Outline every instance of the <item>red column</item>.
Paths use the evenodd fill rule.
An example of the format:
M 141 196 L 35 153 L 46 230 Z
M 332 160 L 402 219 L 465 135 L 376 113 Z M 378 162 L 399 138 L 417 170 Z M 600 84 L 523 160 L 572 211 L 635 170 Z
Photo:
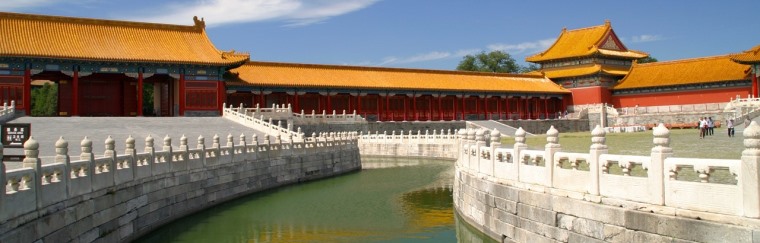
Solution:
M 226 87 L 224 81 L 221 80 L 217 82 L 217 111 L 218 109 L 220 116 L 223 112 L 223 106 L 226 100 Z
M 502 109 L 500 100 L 501 98 L 502 97 L 498 96 L 496 98 L 496 103 L 497 109 L 496 107 L 497 120 L 500 120 L 502 117 Z
M 483 101 L 484 105 L 485 120 L 489 120 L 490 118 L 490 112 L 488 106 L 489 98 L 486 96 Z
M 185 90 L 185 79 L 184 74 L 180 73 L 179 84 L 179 116 L 184 116 L 185 108 L 185 95 L 186 97 Z
M 23 103 L 26 114 L 26 115 L 31 116 L 31 74 L 30 67 L 26 67 L 24 73 L 24 84 L 23 88 L 24 92 L 23 99 Z
M 442 107 L 442 98 L 440 94 L 439 93 L 438 100 L 438 117 L 440 121 L 444 120 L 443 116 Z
M 510 99 L 508 95 L 505 99 L 505 106 L 506 120 L 510 120 L 511 119 L 510 112 L 510 108 L 509 101 Z
M 300 110 L 299 95 L 297 89 L 294 93 L 294 101 L 293 112 L 298 113 L 300 113 L 301 109 Z
M 361 113 L 361 96 L 358 92 L 357 94 L 356 105 L 355 107 L 357 108 L 355 109 L 358 115 L 359 114 Z
M 140 69 L 138 72 L 137 95 L 138 102 L 137 107 L 137 115 L 139 116 L 143 116 L 143 73 Z
M 79 99 L 79 76 L 78 71 L 79 67 L 75 67 L 74 69 L 72 81 L 72 112 L 71 116 L 79 116 L 79 107 L 78 103 Z
M 518 119 L 523 119 L 522 104 L 522 99 L 521 97 L 517 97 L 516 100 L 516 106 L 518 115 Z
M 403 120 L 405 121 L 409 120 L 407 118 L 407 112 L 408 114 L 407 107 L 407 97 L 409 96 L 403 95 L 402 101 L 403 103 Z
M 386 94 L 385 97 L 385 119 L 389 121 L 388 116 L 390 112 L 391 100 L 391 96 L 390 94 Z M 389 120 L 393 120 L 393 116 L 391 114 L 391 119 Z
M 544 100 L 544 107 L 545 119 L 549 119 L 548 104 L 548 98 L 547 98 L 545 99 Z
M 327 92 L 326 103 L 326 109 L 327 113 L 332 113 L 333 109 L 332 107 L 331 96 L 333 96 L 329 93 L 331 92 Z
M 755 72 L 752 76 L 752 96 L 754 97 L 758 97 L 758 82 L 757 71 L 755 71 Z
M 419 119 L 419 114 L 417 108 L 417 101 L 416 103 L 417 98 L 416 94 L 413 94 L 413 100 L 412 98 L 413 104 L 413 111 L 414 115 L 413 116 L 415 121 L 418 121 Z
M 462 118 L 460 119 L 465 120 L 466 120 L 466 95 L 463 95 L 462 98 L 462 108 L 461 106 Z

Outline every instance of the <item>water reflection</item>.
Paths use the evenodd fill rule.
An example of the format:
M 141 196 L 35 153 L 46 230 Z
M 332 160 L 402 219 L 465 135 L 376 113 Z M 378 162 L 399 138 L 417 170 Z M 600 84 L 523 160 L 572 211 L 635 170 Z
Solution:
M 363 158 L 362 163 L 364 170 L 358 173 L 283 188 L 246 197 L 212 208 L 170 224 L 142 238 L 138 242 L 457 242 L 457 234 L 465 236 L 461 242 L 485 242 L 492 242 L 477 231 L 462 233 L 453 213 L 452 203 L 453 161 L 376 158 Z

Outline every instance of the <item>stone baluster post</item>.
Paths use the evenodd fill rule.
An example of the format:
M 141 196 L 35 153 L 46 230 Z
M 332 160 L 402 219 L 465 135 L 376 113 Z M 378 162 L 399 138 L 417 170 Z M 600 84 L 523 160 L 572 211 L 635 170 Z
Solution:
M 521 127 L 517 127 L 519 128 L 516 130 L 514 138 L 515 142 L 513 146 L 513 158 L 512 158 L 515 170 L 516 170 L 517 180 L 519 181 L 521 180 L 519 170 L 520 170 L 520 166 L 523 160 L 522 151 L 528 148 L 526 143 L 525 145 L 526 137 L 525 139 L 526 134 L 525 130 Z
M 483 172 L 481 168 L 480 168 L 482 163 L 486 163 L 485 160 L 482 155 L 483 152 L 488 149 L 487 146 L 486 134 L 486 130 L 484 129 L 477 129 L 475 137 L 476 137 L 476 141 L 474 147 L 474 148 L 476 152 L 476 165 L 475 163 L 474 168 L 478 173 L 480 178 L 483 178 Z
M 241 155 L 242 153 L 244 157 L 247 151 L 246 150 L 247 147 L 246 138 L 246 137 L 243 132 L 239 137 L 239 147 L 241 147 L 240 152 Z
M 80 160 L 84 160 L 88 161 L 87 168 L 87 175 L 90 179 L 91 181 L 92 176 L 95 174 L 94 155 L 92 152 L 92 142 L 86 135 L 83 140 L 82 140 L 80 144 L 81 148 Z
M 129 156 L 130 157 L 128 166 L 131 171 L 132 177 L 132 178 L 136 178 L 136 161 L 137 159 L 135 145 L 135 140 L 130 134 L 127 139 L 125 141 L 125 154 Z
M 55 162 L 58 163 L 63 163 L 65 166 L 60 178 L 59 178 L 66 186 L 66 191 L 67 195 L 70 195 L 70 190 L 69 179 L 71 176 L 71 171 L 70 158 L 68 154 L 68 143 L 61 135 L 55 144 L 55 148 L 56 153 Z M 2 145 L 0 142 L 0 151 L 2 150 Z M 2 158 L 2 153 L 0 152 L 0 158 Z M 0 179 L 1 182 L 6 180 Z M 4 194 L 3 190 L 0 194 Z M 5 171 L 2 171 L 3 176 Z M 1 161 L 0 164 L 4 164 Z
M 744 216 L 747 217 L 756 218 L 760 217 L 760 181 L 757 180 L 760 178 L 760 126 L 753 120 L 745 129 L 743 133 L 744 137 L 744 144 L 745 148 L 742 153 L 740 172 L 740 187 L 742 191 L 743 200 L 742 198 Z
M 228 135 L 226 141 L 227 141 L 226 146 L 228 147 L 232 147 L 230 148 L 234 147 L 234 137 L 230 134 L 232 133 L 228 133 Z
M 205 163 L 207 154 L 206 156 L 205 138 L 201 135 L 199 135 L 199 136 L 197 139 L 197 144 L 196 148 L 200 150 L 199 157 L 199 158 L 201 161 L 201 166 L 202 164 L 205 168 L 206 163 Z
M 42 204 L 41 195 L 41 186 L 43 181 L 46 180 L 45 176 L 42 172 L 42 161 L 38 158 L 39 152 L 39 143 L 31 135 L 28 140 L 23 144 L 25 158 L 24 158 L 22 163 L 23 167 L 31 168 L 35 170 L 35 175 L 32 177 L 37 177 L 32 179 L 34 189 L 35 187 L 37 208 L 41 208 Z M 13 206 L 8 205 L 9 208 Z M 6 181 L 2 181 L 5 183 Z M 3 189 L 6 187 L 2 187 Z
M 600 126 L 602 125 L 597 125 L 592 131 L 592 145 L 590 146 L 589 159 L 588 163 L 589 165 L 589 170 L 591 178 L 591 185 L 589 185 L 589 193 L 593 195 L 599 195 L 600 189 L 599 185 L 600 171 L 600 167 L 599 158 L 601 154 L 607 154 L 607 146 L 605 145 L 606 139 L 606 134 L 605 130 Z
M 267 150 L 271 150 L 271 145 L 270 136 L 267 134 L 265 134 L 264 139 L 264 144 L 266 145 L 267 149 Z
M 212 138 L 212 149 L 220 149 L 220 138 L 217 133 Z M 218 150 L 217 152 L 219 152 Z
M 12 113 L 15 113 L 16 104 L 15 100 L 11 100 L 11 102 L 10 109 Z
M 547 130 L 546 134 L 547 138 L 546 139 L 547 143 L 545 146 L 544 162 L 545 170 L 545 185 L 549 187 L 553 187 L 553 172 L 555 168 L 554 159 L 555 153 L 561 151 L 561 146 L 559 143 L 559 132 L 553 125 Z
M 495 171 L 496 155 L 495 150 L 501 147 L 501 133 L 497 130 L 494 128 L 490 133 L 490 147 L 489 166 L 490 176 L 495 176 Z
M 655 146 L 651 151 L 651 159 L 647 174 L 648 174 L 649 188 L 651 199 L 650 203 L 658 205 L 664 205 L 665 200 L 664 189 L 664 181 L 667 176 L 668 171 L 665 171 L 664 163 L 665 159 L 672 156 L 673 154 L 672 148 L 669 147 L 669 131 L 662 122 L 658 126 L 653 129 L 653 142 Z
M 145 153 L 149 154 L 149 158 L 147 160 L 147 165 L 142 165 L 145 166 L 149 166 L 149 171 L 151 171 L 151 175 L 153 172 L 152 167 L 153 163 L 154 165 L 155 157 L 154 138 L 149 134 L 145 139 L 145 144 L 144 153 Z
M 169 153 L 165 156 L 167 157 L 166 162 L 173 162 L 173 158 L 172 154 L 173 154 L 172 142 L 171 138 L 167 134 L 163 140 L 163 146 L 162 151 L 165 151 Z
M 179 150 L 181 153 L 182 160 L 184 163 L 188 163 L 189 154 L 188 150 L 189 151 L 188 141 L 187 137 L 183 134 L 180 138 L 180 143 Z M 242 110 L 242 105 L 241 108 Z
M 110 158 L 112 162 L 116 160 L 115 141 L 110 135 L 106 138 L 105 142 L 105 146 L 104 157 Z M 114 167 L 110 167 L 112 168 L 108 168 L 109 170 Z

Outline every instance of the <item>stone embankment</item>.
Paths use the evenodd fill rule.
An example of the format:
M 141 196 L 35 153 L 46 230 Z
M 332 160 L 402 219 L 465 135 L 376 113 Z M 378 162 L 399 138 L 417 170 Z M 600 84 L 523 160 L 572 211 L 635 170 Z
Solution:
M 0 242 L 124 242 L 132 240 L 168 222 L 220 203 L 255 192 L 290 184 L 346 173 L 361 168 L 356 134 L 342 133 L 301 139 L 290 137 L 287 142 L 276 136 L 272 140 L 267 134 L 262 144 L 254 137 L 249 144 L 241 134 L 236 145 L 232 135 L 227 136 L 226 145 L 220 144 L 219 137 L 215 135 L 212 147 L 205 147 L 203 137 L 197 138 L 197 148 L 190 148 L 186 137 L 180 138 L 179 147 L 175 147 L 169 137 L 163 138 L 161 151 L 156 150 L 153 137 L 146 137 L 143 152 L 137 152 L 134 137 L 125 141 L 126 149 L 123 154 L 117 154 L 114 139 L 106 139 L 104 156 L 95 156 L 92 152 L 92 142 L 86 138 L 80 142 L 82 153 L 73 158 L 69 156 L 69 143 L 61 138 L 55 145 L 56 154 L 55 161 L 41 161 L 38 157 L 40 146 L 32 137 L 24 145 L 26 158 L 21 169 L 7 169 L 0 162 L 0 180 L 6 183 L 6 190 L 0 193 Z
M 456 131 L 446 130 L 434 131 L 425 130 L 423 134 L 422 130 L 414 132 L 410 131 L 398 134 L 394 131 L 389 134 L 387 132 L 370 134 L 360 134 L 358 144 L 359 149 L 362 156 L 402 157 L 416 157 L 433 158 L 455 160 L 458 154 L 457 138 Z
M 661 125 L 654 129 L 653 147 L 649 156 L 616 155 L 607 153 L 604 130 L 599 126 L 592 131 L 592 145 L 588 153 L 562 153 L 557 130 L 552 127 L 547 133 L 547 143 L 544 150 L 527 150 L 524 131 L 518 129 L 513 146 L 501 145 L 501 136 L 498 132 L 476 131 L 459 131 L 459 157 L 457 161 L 453 196 L 455 208 L 468 223 L 495 239 L 507 242 L 703 242 L 760 242 L 760 142 L 760 126 L 753 122 L 744 132 L 745 149 L 739 159 L 676 158 L 672 156 L 668 129 Z M 716 175 L 721 174 L 728 175 L 721 179 Z

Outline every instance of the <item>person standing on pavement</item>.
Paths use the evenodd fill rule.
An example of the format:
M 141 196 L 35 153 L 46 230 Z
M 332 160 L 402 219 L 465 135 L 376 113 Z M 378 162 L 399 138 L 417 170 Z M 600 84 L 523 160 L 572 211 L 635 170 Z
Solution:
M 708 117 L 707 123 L 708 127 L 708 135 L 712 136 L 714 133 L 714 127 L 715 125 L 713 119 L 712 121 L 712 117 Z
M 734 119 L 730 119 L 726 122 L 727 128 L 728 137 L 734 137 Z

